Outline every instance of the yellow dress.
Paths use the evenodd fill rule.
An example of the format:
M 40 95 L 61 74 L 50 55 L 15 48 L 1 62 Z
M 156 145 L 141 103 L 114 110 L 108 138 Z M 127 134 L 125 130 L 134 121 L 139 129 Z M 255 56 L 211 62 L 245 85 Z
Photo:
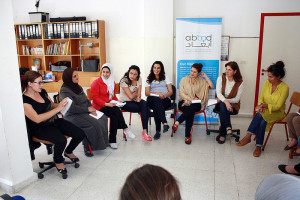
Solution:
M 272 123 L 285 117 L 285 107 L 286 107 L 285 103 L 287 98 L 289 94 L 289 87 L 286 83 L 282 82 L 277 86 L 276 90 L 272 93 L 271 94 L 272 89 L 272 85 L 267 79 L 264 84 L 259 98 L 258 100 L 258 104 L 268 104 L 268 109 L 266 109 L 264 113 L 261 113 L 263 119 L 267 122 L 266 131 L 268 131 Z

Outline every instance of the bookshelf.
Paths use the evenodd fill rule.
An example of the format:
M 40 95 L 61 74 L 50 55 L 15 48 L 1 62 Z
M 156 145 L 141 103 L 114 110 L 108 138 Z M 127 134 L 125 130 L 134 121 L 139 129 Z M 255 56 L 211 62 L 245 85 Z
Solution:
M 102 20 L 90 20 L 86 21 L 76 21 L 45 23 L 21 24 L 15 24 L 16 43 L 18 58 L 19 68 L 27 68 L 31 69 L 36 59 L 40 59 L 40 70 L 44 70 L 47 74 L 50 70 L 49 63 L 53 64 L 60 61 L 68 61 L 71 63 L 71 67 L 80 71 L 80 79 L 89 80 L 90 77 L 99 76 L 100 72 L 81 72 L 80 51 L 79 49 L 80 45 L 87 45 L 88 43 L 92 43 L 94 47 L 82 47 L 81 54 L 83 60 L 90 59 L 98 59 L 101 67 L 106 61 L 105 36 L 105 22 Z M 53 72 L 55 75 L 57 80 L 61 80 L 62 72 Z M 82 86 L 86 87 L 90 86 L 89 81 L 84 81 Z

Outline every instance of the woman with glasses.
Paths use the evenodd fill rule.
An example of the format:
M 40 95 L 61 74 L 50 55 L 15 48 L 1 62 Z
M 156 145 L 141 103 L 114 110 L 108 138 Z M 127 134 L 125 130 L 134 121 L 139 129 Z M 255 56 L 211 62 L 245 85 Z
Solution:
M 42 77 L 38 72 L 32 71 L 27 71 L 24 76 L 24 80 L 22 81 L 23 101 L 27 127 L 28 127 L 32 135 L 39 139 L 49 141 L 54 144 L 54 149 L 53 158 L 57 169 L 59 173 L 63 174 L 67 174 L 67 171 L 64 165 L 64 159 L 62 155 L 64 151 L 64 156 L 68 157 L 72 162 L 77 162 L 80 160 L 73 153 L 74 150 L 83 139 L 85 136 L 84 131 L 72 124 L 72 123 L 60 118 L 58 118 L 56 114 L 60 112 L 64 108 L 68 102 L 67 98 L 63 99 L 59 104 L 53 103 L 44 89 L 42 89 L 43 84 Z M 72 139 L 67 147 L 67 140 L 65 135 L 72 138 Z
M 87 157 L 93 156 L 89 150 L 88 145 L 91 145 L 91 150 L 101 150 L 105 149 L 108 144 L 108 128 L 107 126 L 108 122 L 107 117 L 103 114 L 98 120 L 92 116 L 97 116 L 96 109 L 92 106 L 90 101 L 85 94 L 82 87 L 78 84 L 79 82 L 79 77 L 77 71 L 72 68 L 68 68 L 63 72 L 63 76 L 62 78 L 64 83 L 61 88 L 59 95 L 59 99 L 62 100 L 67 97 L 72 100 L 72 104 L 67 112 L 64 116 L 65 119 L 75 124 L 83 130 L 84 130 L 86 137 L 83 141 L 84 152 Z

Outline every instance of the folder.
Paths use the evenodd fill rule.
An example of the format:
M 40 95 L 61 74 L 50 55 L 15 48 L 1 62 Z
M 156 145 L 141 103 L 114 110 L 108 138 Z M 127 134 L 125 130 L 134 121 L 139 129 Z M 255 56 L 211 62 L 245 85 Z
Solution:
M 21 40 L 22 38 L 21 25 L 18 25 L 18 29 L 19 35 L 18 39 Z
M 64 26 L 65 38 L 69 38 L 69 24 L 67 23 L 65 23 Z
M 52 24 L 48 24 L 48 39 L 52 39 L 52 33 L 53 35 L 52 28 Z
M 65 37 L 64 28 L 64 24 L 60 24 L 60 30 L 61 30 L 60 34 L 62 39 L 66 38 Z
M 57 28 L 56 24 L 52 24 L 53 26 L 53 38 L 57 38 Z
M 38 24 L 38 35 L 39 39 L 42 39 L 41 26 L 41 24 Z
M 79 39 L 80 38 L 82 38 L 82 29 L 81 22 L 76 24 L 78 24 Z
M 81 22 L 82 32 L 82 37 L 85 38 L 86 36 L 85 23 L 83 22 Z
M 57 38 L 61 39 L 59 38 L 61 38 L 61 29 L 60 24 L 56 24 L 57 28 Z
M 91 22 L 87 22 L 87 29 L 88 37 L 92 37 L 92 27 Z
M 75 23 L 75 37 L 78 38 L 79 38 L 79 23 Z
M 95 33 L 95 37 L 99 38 L 97 37 L 99 36 L 98 29 L 98 21 L 96 21 L 95 24 L 95 30 L 96 28 Z
M 23 25 L 24 39 L 28 39 L 27 31 L 27 27 L 24 25 Z
M 95 26 L 96 26 L 94 21 L 90 23 L 92 23 L 92 37 L 95 37 L 95 33 L 96 31 Z
M 32 39 L 37 39 L 36 36 L 36 32 L 35 25 L 31 25 L 32 33 Z

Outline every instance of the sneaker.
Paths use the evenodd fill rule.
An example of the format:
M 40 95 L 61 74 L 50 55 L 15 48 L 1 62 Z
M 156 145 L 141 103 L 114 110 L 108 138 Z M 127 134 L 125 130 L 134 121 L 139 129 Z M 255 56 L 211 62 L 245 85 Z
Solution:
M 163 133 L 167 132 L 169 129 L 169 125 L 163 125 Z
M 155 132 L 157 133 L 154 135 L 154 139 L 157 140 L 160 138 L 160 133 L 159 132 Z
M 118 149 L 118 147 L 117 143 L 110 143 L 110 147 L 113 149 Z
M 142 133 L 143 140 L 144 139 L 148 141 L 152 141 L 152 139 L 150 135 Z
M 136 136 L 132 133 L 130 129 L 129 128 L 126 130 L 124 130 L 124 132 L 126 136 L 132 138 L 133 140 Z

